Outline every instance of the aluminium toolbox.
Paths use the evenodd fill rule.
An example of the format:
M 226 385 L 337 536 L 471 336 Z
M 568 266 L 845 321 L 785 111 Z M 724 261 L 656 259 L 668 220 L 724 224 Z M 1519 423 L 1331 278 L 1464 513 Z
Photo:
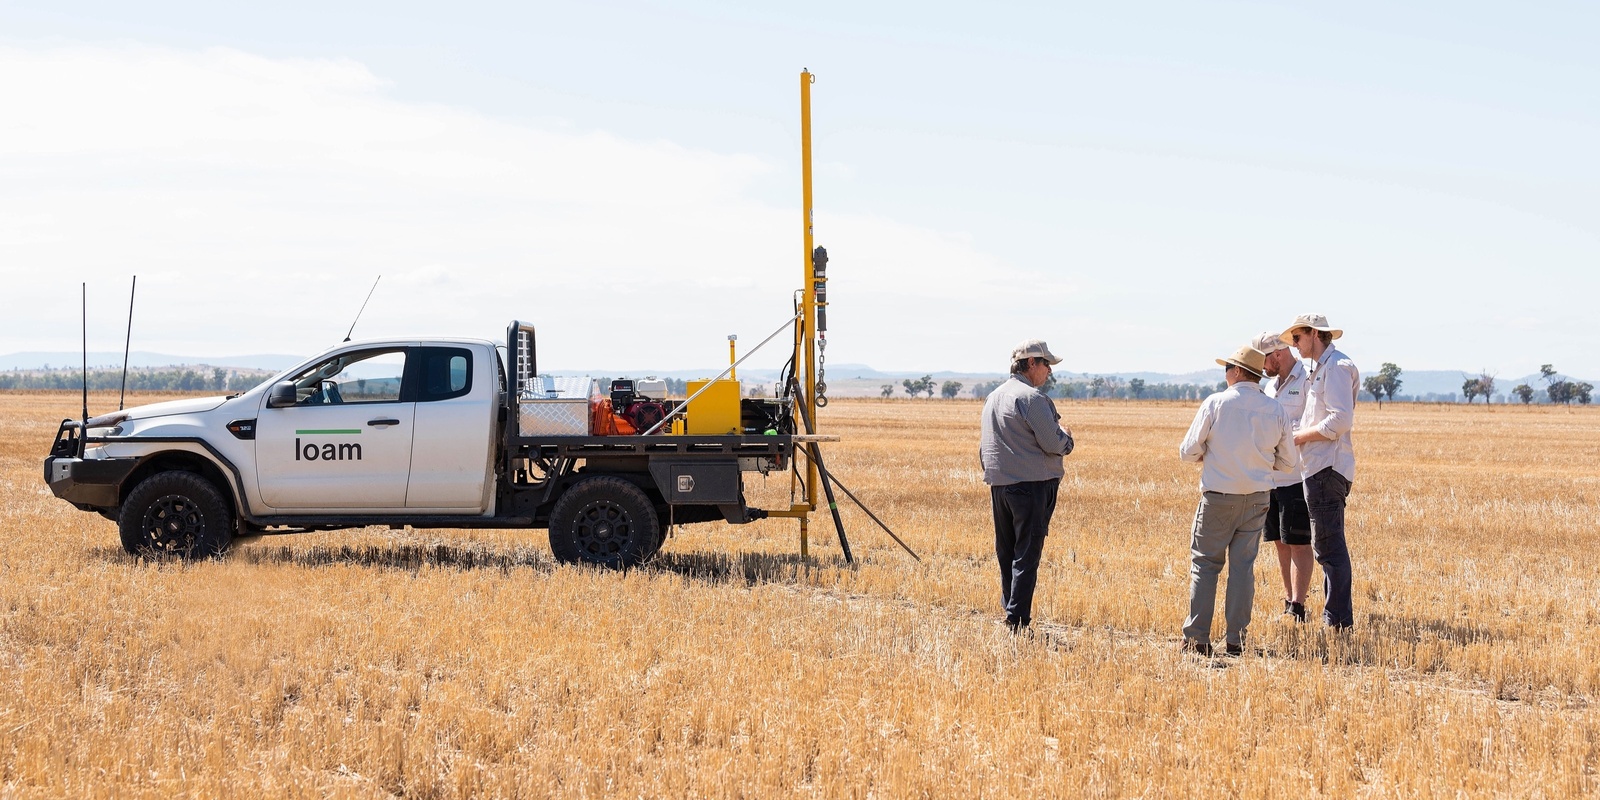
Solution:
M 541 376 L 526 383 L 518 398 L 518 432 L 524 436 L 591 436 L 590 395 L 597 391 L 592 377 L 555 377 Z

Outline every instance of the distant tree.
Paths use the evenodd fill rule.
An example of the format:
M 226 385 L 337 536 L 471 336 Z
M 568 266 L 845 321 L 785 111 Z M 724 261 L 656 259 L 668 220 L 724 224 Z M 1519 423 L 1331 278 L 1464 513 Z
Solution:
M 1462 385 L 1462 393 L 1469 405 L 1476 396 L 1481 393 L 1481 386 L 1478 378 L 1467 378 Z
M 1591 401 L 1591 393 L 1594 387 L 1589 382 L 1578 382 L 1572 385 L 1572 396 L 1582 405 L 1588 405 Z
M 220 391 L 226 389 L 227 377 L 227 371 L 221 368 L 214 368 L 212 375 L 212 388 Z
M 918 379 L 914 380 L 910 379 L 903 380 L 903 385 L 906 392 L 910 397 L 914 397 L 919 394 L 926 393 L 930 399 L 937 387 L 931 376 L 932 375 L 925 375 Z
M 941 396 L 947 399 L 954 399 L 959 393 L 963 385 L 961 382 L 953 381 L 944 381 L 940 388 Z
M 1140 399 L 1145 391 L 1146 387 L 1145 381 L 1140 378 L 1132 378 L 1128 384 L 1128 388 L 1134 399 Z
M 974 396 L 980 399 L 985 398 L 1002 384 L 1002 381 L 996 380 L 992 380 L 979 383 L 972 387 L 971 392 Z
M 1403 371 L 1399 366 L 1391 362 L 1385 362 L 1381 365 L 1378 375 L 1382 382 L 1385 396 L 1391 401 L 1395 399 L 1403 383 L 1400 377 Z
M 894 389 L 893 384 L 885 384 L 881 386 L 881 394 L 883 398 L 888 398 L 892 396 Z
M 1566 380 L 1557 380 L 1549 383 L 1547 387 L 1547 394 L 1551 403 L 1557 403 L 1565 405 L 1570 404 L 1575 397 L 1574 384 Z
M 1554 369 L 1552 364 L 1545 364 L 1540 367 L 1541 380 L 1549 384 L 1559 377 L 1558 373 Z
M 1386 391 L 1386 387 L 1381 376 L 1377 375 L 1369 375 L 1363 381 L 1363 387 L 1367 393 L 1371 394 L 1378 403 L 1380 408 L 1384 399 Z
M 1487 405 L 1495 388 L 1497 375 L 1486 369 L 1480 370 L 1477 380 L 1479 392 L 1484 397 Z
M 1512 394 L 1521 400 L 1522 403 L 1526 405 L 1532 402 L 1534 391 L 1528 384 L 1524 383 L 1516 386 L 1511 390 Z

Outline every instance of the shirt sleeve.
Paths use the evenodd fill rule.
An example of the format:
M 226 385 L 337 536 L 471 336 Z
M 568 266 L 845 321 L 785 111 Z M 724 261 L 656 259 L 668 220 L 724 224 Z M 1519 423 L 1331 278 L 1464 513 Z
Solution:
M 1207 441 L 1212 422 L 1212 405 L 1208 399 L 1200 407 L 1185 437 L 1180 445 L 1179 452 L 1180 458 L 1185 461 L 1200 462 L 1207 449 Z
M 1299 449 L 1294 443 L 1294 425 L 1286 409 L 1280 408 L 1280 414 L 1282 430 L 1275 454 L 1274 463 L 1274 470 L 1282 472 L 1292 472 L 1298 469 L 1300 460 Z
M 1328 371 L 1323 379 L 1322 396 L 1325 415 L 1310 428 L 1331 440 L 1337 440 L 1352 431 L 1355 400 L 1358 376 L 1353 364 L 1341 361 L 1331 361 L 1321 369 Z
M 1059 426 L 1059 416 L 1056 412 L 1053 403 L 1047 396 L 1041 394 L 1027 399 L 1024 413 L 1039 446 L 1046 453 L 1064 456 L 1070 454 L 1074 446 L 1073 438 Z

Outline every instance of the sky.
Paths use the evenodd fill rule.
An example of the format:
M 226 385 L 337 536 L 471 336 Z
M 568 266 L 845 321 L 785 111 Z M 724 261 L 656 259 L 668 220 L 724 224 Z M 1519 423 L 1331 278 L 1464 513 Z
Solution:
M 1072 372 L 1193 372 L 1300 313 L 1325 313 L 1358 365 L 1529 374 L 1545 362 L 1572 376 L 1600 376 L 1595 327 L 1600 264 L 1600 7 L 1587 3 L 739 3 L 83 3 L 0 2 L 0 354 L 79 349 L 79 284 L 88 282 L 89 349 L 121 349 L 131 275 L 138 274 L 133 349 L 199 356 L 315 352 L 342 339 L 377 276 L 382 275 L 355 336 L 501 336 L 512 318 L 538 325 L 542 367 L 669 371 L 725 363 L 729 333 L 750 347 L 787 321 L 801 277 L 799 71 L 812 70 L 816 240 L 830 251 L 828 360 L 890 370 L 1002 371 L 1015 342 L 1043 337 Z M 786 358 L 781 336 L 749 364 L 775 368 Z

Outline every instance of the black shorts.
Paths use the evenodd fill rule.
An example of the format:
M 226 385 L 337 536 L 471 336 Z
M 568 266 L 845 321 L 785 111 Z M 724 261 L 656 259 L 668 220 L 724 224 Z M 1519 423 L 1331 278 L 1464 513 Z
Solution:
M 1270 493 L 1269 508 L 1263 533 L 1263 541 L 1281 541 L 1290 545 L 1310 545 L 1312 541 L 1309 513 L 1302 484 L 1298 483 L 1294 485 L 1274 488 Z

